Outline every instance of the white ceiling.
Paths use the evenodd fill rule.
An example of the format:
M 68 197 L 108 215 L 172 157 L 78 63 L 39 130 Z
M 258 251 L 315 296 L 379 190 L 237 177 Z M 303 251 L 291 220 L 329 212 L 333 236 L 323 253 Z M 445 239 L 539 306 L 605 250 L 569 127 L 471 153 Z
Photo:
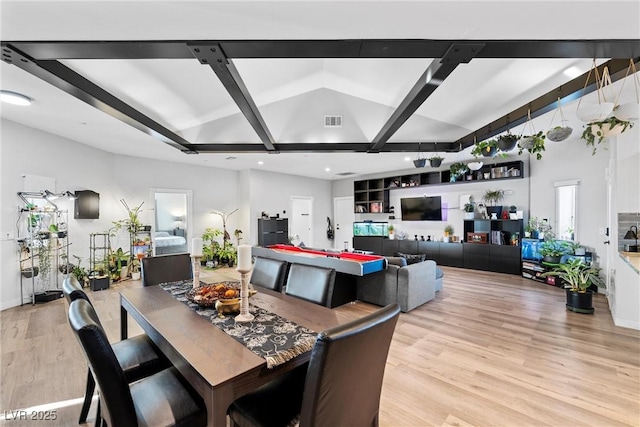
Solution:
M 0 35 L 3 41 L 88 40 L 174 40 L 411 38 L 428 39 L 640 39 L 640 1 L 607 1 L 607 10 L 616 10 L 615 21 L 603 26 L 600 2 L 568 1 L 405 1 L 278 1 L 235 1 L 210 1 L 69 1 L 1 1 L 0 6 Z M 377 134 L 432 60 L 428 59 L 238 59 L 233 61 L 277 143 L 296 142 L 369 142 Z M 327 179 L 336 179 L 341 172 L 364 174 L 410 168 L 404 157 L 416 158 L 419 153 L 341 154 L 251 154 L 229 153 L 188 155 L 158 141 L 17 68 L 2 61 L 0 72 L 0 88 L 25 94 L 35 100 L 29 108 L 2 104 L 1 117 L 114 153 L 239 170 L 252 168 Z M 211 69 L 195 60 L 153 60 L 67 60 L 61 62 L 193 143 L 261 142 Z M 572 65 L 582 73 L 589 70 L 591 59 L 541 60 L 475 59 L 458 67 L 388 142 L 450 141 L 460 138 L 573 78 L 563 72 Z M 342 115 L 345 121 L 341 129 L 323 128 L 323 115 Z M 447 154 L 445 163 L 460 160 L 460 154 Z M 564 113 L 573 121 L 575 108 L 568 105 Z M 547 125 L 550 117 L 539 117 L 539 129 Z

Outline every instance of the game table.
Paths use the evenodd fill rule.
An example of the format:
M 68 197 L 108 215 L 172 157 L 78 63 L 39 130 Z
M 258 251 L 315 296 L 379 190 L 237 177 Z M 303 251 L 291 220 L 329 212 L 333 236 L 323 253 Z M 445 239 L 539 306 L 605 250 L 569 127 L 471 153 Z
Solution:
M 289 262 L 334 269 L 336 273 L 336 279 L 331 304 L 331 308 L 356 300 L 356 278 L 386 269 L 386 260 L 383 256 L 307 248 L 302 248 L 289 245 L 278 244 L 265 247 L 252 247 L 252 255 L 255 256 Z

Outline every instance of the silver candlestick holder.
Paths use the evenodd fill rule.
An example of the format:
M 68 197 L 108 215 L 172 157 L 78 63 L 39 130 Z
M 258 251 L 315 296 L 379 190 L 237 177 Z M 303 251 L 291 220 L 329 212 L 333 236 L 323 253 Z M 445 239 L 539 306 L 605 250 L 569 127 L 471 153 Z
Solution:
M 235 322 L 249 322 L 254 320 L 254 316 L 249 313 L 249 304 L 248 300 L 249 294 L 249 274 L 251 271 L 251 269 L 247 270 L 238 270 L 241 276 L 240 304 L 240 314 L 235 317 Z

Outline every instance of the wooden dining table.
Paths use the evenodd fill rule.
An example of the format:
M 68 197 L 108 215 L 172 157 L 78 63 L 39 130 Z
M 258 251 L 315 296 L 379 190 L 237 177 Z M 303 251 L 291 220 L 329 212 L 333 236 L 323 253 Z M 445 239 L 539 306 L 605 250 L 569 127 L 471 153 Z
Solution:
M 214 325 L 205 317 L 200 315 L 159 286 L 124 289 L 120 292 L 121 314 L 121 339 L 128 337 L 128 316 L 131 316 L 185 378 L 203 398 L 207 408 L 208 426 L 226 426 L 227 409 L 233 401 L 284 373 L 309 361 L 311 351 L 307 352 L 271 369 L 267 368 L 266 360 L 256 354 Z M 319 332 L 341 323 L 335 312 L 328 308 L 310 303 L 275 291 L 259 288 L 259 292 L 250 299 L 250 303 L 314 331 Z

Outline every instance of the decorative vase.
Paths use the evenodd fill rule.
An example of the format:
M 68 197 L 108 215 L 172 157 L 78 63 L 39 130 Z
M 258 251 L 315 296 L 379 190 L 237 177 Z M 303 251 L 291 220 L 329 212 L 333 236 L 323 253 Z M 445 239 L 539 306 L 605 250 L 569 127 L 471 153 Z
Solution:
M 567 310 L 579 313 L 588 314 L 594 314 L 594 309 L 592 306 L 592 298 L 593 292 L 591 291 L 581 292 L 573 291 L 567 288 L 566 293 L 566 306 Z

